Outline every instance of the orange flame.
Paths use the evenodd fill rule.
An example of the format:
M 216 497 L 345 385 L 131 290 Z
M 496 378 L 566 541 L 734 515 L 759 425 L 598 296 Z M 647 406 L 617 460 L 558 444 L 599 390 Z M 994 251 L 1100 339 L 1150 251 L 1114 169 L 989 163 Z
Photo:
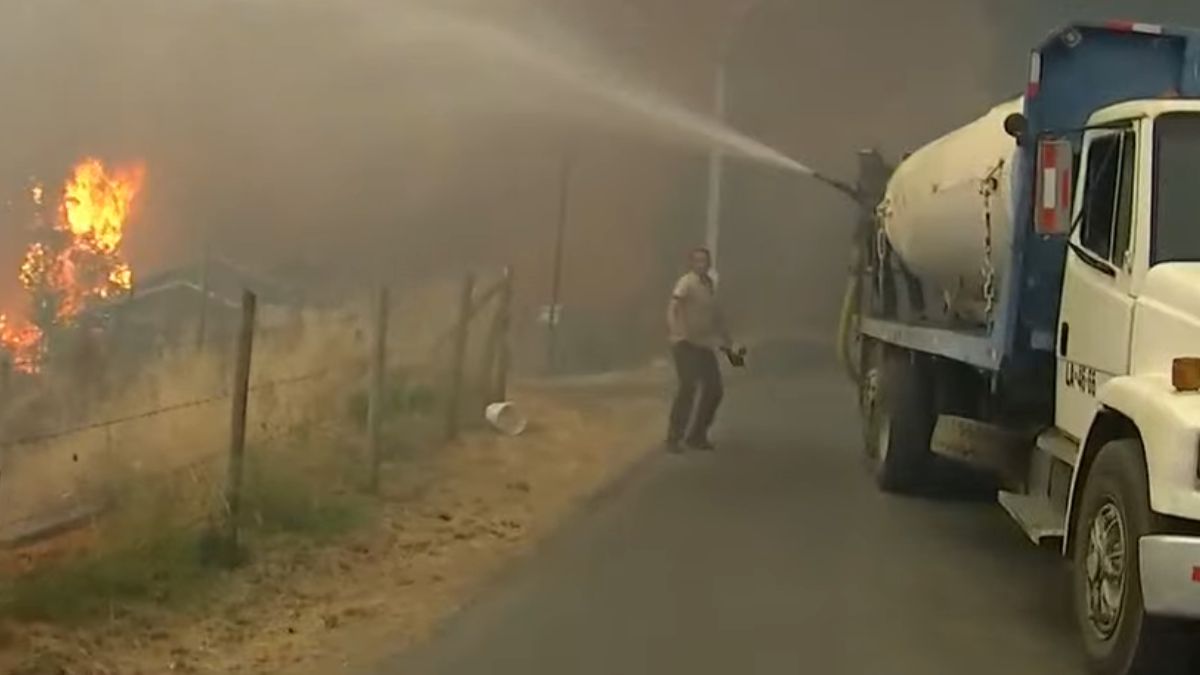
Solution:
M 114 298 L 131 291 L 134 279 L 132 269 L 124 259 L 121 251 L 125 232 L 135 201 L 143 186 L 145 172 L 142 166 L 109 171 L 99 159 L 86 158 L 74 167 L 64 187 L 52 231 L 27 249 L 18 277 L 22 285 L 32 296 L 35 314 L 52 302 L 51 324 L 69 324 L 93 301 Z M 12 354 L 16 362 L 30 364 L 25 370 L 36 371 L 44 347 L 42 343 L 46 327 L 26 320 L 17 328 L 5 315 L 0 315 L 0 347 Z M 34 204 L 43 205 L 45 192 L 40 183 L 30 190 Z
M 20 269 L 19 278 L 24 288 L 31 289 L 35 287 L 41 279 L 46 278 L 50 272 L 51 261 L 46 246 L 39 242 L 34 242 L 27 250 Z
M 111 255 L 118 251 L 124 235 L 124 228 L 135 198 L 140 191 L 143 183 L 144 171 L 141 167 L 125 170 L 118 170 L 110 175 L 99 160 L 88 158 L 74 168 L 74 175 L 65 186 L 63 201 L 63 219 L 74 239 L 74 243 L 98 252 Z
M 11 359 L 11 365 L 17 370 L 23 372 L 35 372 L 41 359 L 42 333 L 34 324 L 26 323 L 16 327 L 12 325 L 7 315 L 0 313 L 0 349 L 7 352 Z

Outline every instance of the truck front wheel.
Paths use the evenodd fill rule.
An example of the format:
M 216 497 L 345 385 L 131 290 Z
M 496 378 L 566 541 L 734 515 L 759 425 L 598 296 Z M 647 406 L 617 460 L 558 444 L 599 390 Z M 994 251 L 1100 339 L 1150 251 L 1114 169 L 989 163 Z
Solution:
M 1181 624 L 1148 616 L 1144 610 L 1140 579 L 1138 542 L 1143 536 L 1160 531 L 1159 519 L 1149 508 L 1148 482 L 1140 443 L 1136 440 L 1123 439 L 1110 442 L 1101 449 L 1088 475 L 1072 534 L 1072 560 L 1075 616 L 1081 631 L 1089 667 L 1099 675 L 1163 675 L 1186 672 L 1189 650 Z
M 928 357 L 902 349 L 888 348 L 876 343 L 864 368 L 861 395 L 866 424 L 866 449 L 876 482 L 882 490 L 889 492 L 916 492 L 924 486 L 932 459 L 930 441 L 935 421 L 931 375 Z

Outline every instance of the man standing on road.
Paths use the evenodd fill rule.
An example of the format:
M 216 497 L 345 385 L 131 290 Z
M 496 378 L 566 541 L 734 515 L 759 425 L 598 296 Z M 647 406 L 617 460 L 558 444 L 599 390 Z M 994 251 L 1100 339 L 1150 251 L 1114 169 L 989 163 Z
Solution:
M 696 248 L 690 254 L 690 271 L 676 283 L 669 303 L 667 321 L 673 356 L 678 378 L 678 389 L 671 409 L 667 441 L 668 449 L 674 452 L 682 451 L 681 442 L 691 449 L 708 450 L 714 449 L 707 435 L 723 396 L 722 378 L 716 352 L 718 348 L 732 349 L 732 343 L 716 298 L 715 284 L 711 274 L 711 253 L 705 248 Z

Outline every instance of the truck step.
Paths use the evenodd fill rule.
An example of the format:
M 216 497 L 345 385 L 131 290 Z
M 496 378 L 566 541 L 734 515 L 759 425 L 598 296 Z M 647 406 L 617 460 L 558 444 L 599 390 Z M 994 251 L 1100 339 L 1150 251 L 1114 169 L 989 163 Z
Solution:
M 1036 443 L 1038 449 L 1073 467 L 1077 464 L 1080 451 L 1079 444 L 1056 428 L 1050 428 L 1038 435 Z
M 1044 496 L 1019 494 L 1002 491 L 998 495 L 998 502 L 1020 526 L 1033 543 L 1039 544 L 1048 539 L 1062 538 L 1065 533 L 1065 515 Z

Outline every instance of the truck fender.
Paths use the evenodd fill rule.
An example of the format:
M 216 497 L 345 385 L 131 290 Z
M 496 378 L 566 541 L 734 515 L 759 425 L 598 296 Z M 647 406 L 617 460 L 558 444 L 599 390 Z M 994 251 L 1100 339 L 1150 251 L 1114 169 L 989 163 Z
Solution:
M 1105 444 L 1118 438 L 1138 438 L 1142 444 L 1148 480 L 1151 511 L 1164 515 L 1195 520 L 1200 518 L 1200 496 L 1197 473 L 1200 450 L 1200 394 L 1175 392 L 1167 375 L 1115 376 L 1097 390 L 1097 406 L 1074 469 L 1068 504 L 1064 553 L 1069 552 L 1077 495 L 1081 493 L 1094 458 Z

